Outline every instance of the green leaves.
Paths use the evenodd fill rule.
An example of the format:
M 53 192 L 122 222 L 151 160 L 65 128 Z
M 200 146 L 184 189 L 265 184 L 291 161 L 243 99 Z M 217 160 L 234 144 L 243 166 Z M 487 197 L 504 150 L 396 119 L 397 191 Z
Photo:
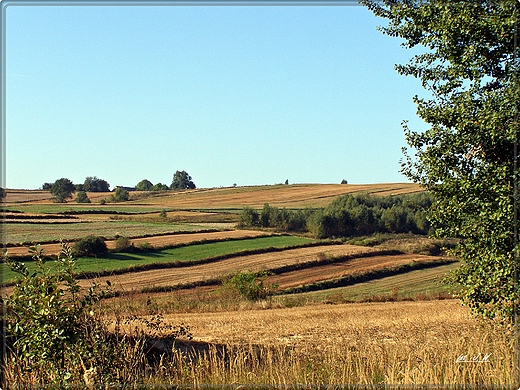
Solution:
M 455 253 L 462 260 L 462 267 L 453 274 L 451 281 L 462 286 L 460 297 L 476 314 L 491 318 L 510 319 L 512 315 L 512 304 L 518 298 L 513 278 L 514 262 L 513 210 L 514 200 L 514 153 L 516 100 L 518 93 L 515 72 L 518 68 L 514 31 L 520 3 L 516 1 L 487 1 L 403 0 L 398 1 L 363 1 L 375 14 L 388 19 L 389 24 L 380 30 L 385 34 L 404 39 L 404 47 L 422 46 L 425 52 L 415 55 L 407 64 L 395 66 L 399 73 L 420 79 L 424 88 L 431 92 L 431 99 L 414 97 L 418 116 L 431 126 L 425 132 L 415 132 L 403 123 L 407 143 L 410 149 L 404 148 L 405 158 L 402 162 L 402 172 L 412 180 L 422 184 L 430 193 L 434 199 L 429 218 L 438 237 L 458 237 L 461 242 Z
M 24 263 L 8 261 L 10 267 L 21 275 L 11 294 L 2 301 L 4 307 L 6 339 L 11 364 L 17 367 L 16 371 L 21 377 L 17 379 L 19 383 L 34 384 L 31 380 L 37 379 L 38 383 L 47 384 L 57 383 L 61 386 L 72 382 L 79 383 L 82 377 L 81 368 L 78 364 L 78 358 L 86 362 L 95 359 L 90 352 L 94 349 L 104 350 L 107 354 L 94 357 L 99 361 L 106 359 L 113 359 L 115 355 L 114 350 L 119 348 L 107 341 L 108 333 L 98 316 L 94 315 L 94 306 L 102 296 L 103 292 L 98 292 L 94 285 L 83 293 L 74 275 L 75 261 L 70 247 L 66 244 L 62 244 L 62 250 L 53 269 L 47 265 L 41 248 L 37 246 L 30 249 L 37 266 L 36 272 L 30 276 Z M 110 377 L 113 364 L 107 364 L 106 368 L 98 370 L 106 379 Z M 105 344 L 101 349 L 99 343 Z

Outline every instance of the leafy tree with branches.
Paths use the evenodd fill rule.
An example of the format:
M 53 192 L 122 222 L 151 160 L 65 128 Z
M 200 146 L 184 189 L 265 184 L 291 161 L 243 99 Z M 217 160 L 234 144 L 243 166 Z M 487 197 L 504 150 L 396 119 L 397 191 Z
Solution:
M 195 189 L 196 187 L 192 180 L 192 177 L 185 171 L 176 171 L 173 177 L 172 183 L 171 184 L 170 189 L 175 190 Z
M 55 201 L 61 203 L 65 202 L 67 198 L 72 198 L 72 193 L 76 191 L 73 182 L 66 178 L 62 178 L 55 181 L 52 185 L 50 189 L 50 193 L 52 194 Z
M 91 203 L 91 201 L 88 197 L 85 191 L 78 191 L 76 195 L 76 202 L 79 203 Z
M 146 179 L 145 179 L 141 181 L 136 185 L 136 189 L 140 191 L 148 191 L 152 190 L 153 186 L 153 183 Z
M 405 48 L 424 48 L 423 54 L 414 55 L 408 64 L 395 65 L 401 75 L 417 77 L 431 94 L 427 97 L 414 97 L 418 116 L 430 126 L 425 132 L 412 131 L 405 120 L 403 125 L 409 149 L 404 148 L 405 157 L 402 163 L 402 172 L 429 191 L 434 200 L 429 217 L 437 237 L 458 237 L 461 241 L 454 253 L 461 259 L 462 265 L 451 277 L 451 281 L 461 286 L 460 298 L 478 315 L 501 320 L 513 319 L 513 308 L 518 299 L 514 278 L 515 239 L 514 226 L 515 185 L 517 177 L 515 170 L 516 108 L 515 103 L 518 99 L 518 85 L 516 78 L 519 54 L 515 40 L 516 24 L 520 10 L 520 2 L 501 0 L 464 1 L 458 0 L 387 0 L 381 1 L 361 0 L 375 15 L 388 20 L 388 25 L 379 29 L 385 34 L 403 39 Z
M 93 192 L 109 192 L 110 190 L 110 186 L 108 182 L 104 180 L 100 179 L 95 176 L 91 177 L 87 177 L 83 185 L 83 189 L 84 191 Z
M 129 192 L 123 188 L 119 187 L 118 188 L 117 187 L 112 195 L 111 194 L 110 200 L 114 202 L 119 202 L 128 201 L 129 199 Z

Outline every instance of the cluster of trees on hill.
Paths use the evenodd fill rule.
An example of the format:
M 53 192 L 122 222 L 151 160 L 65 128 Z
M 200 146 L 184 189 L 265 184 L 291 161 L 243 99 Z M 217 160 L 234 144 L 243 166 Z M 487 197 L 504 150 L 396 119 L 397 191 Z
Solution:
M 378 232 L 427 234 L 430 228 L 425 212 L 431 204 L 431 199 L 427 193 L 381 197 L 374 197 L 367 195 L 345 195 L 338 198 L 325 208 L 315 209 L 294 210 L 282 209 L 266 204 L 260 212 L 248 207 L 244 208 L 240 216 L 239 223 L 240 227 L 254 227 L 275 228 L 283 231 L 304 232 L 309 232 L 318 238 L 347 237 L 371 234 Z
M 136 186 L 136 190 L 143 191 L 169 190 L 176 190 L 195 189 L 196 186 L 192 180 L 192 177 L 185 171 L 177 171 L 173 175 L 172 183 L 168 186 L 164 184 L 160 183 L 154 185 L 150 180 L 146 179 L 141 180 Z
M 67 198 L 72 198 L 72 194 L 76 192 L 76 202 L 81 203 L 90 203 L 90 200 L 85 192 L 110 192 L 110 184 L 105 180 L 100 179 L 95 176 L 91 176 L 86 178 L 83 184 L 75 184 L 70 180 L 66 178 L 57 179 L 54 183 L 44 183 L 41 189 L 50 191 L 53 197 L 56 202 L 65 202 Z M 135 190 L 174 190 L 195 189 L 196 187 L 192 180 L 191 176 L 185 171 L 176 171 L 170 186 L 159 183 L 153 185 L 149 180 L 145 179 L 138 183 Z M 129 200 L 129 194 L 127 189 L 122 187 L 116 187 L 113 194 L 109 200 L 117 202 Z

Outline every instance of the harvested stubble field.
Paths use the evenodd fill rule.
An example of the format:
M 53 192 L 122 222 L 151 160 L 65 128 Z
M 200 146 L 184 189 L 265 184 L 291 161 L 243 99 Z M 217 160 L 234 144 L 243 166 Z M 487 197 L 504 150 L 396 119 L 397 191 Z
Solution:
M 320 265 L 311 268 L 287 272 L 267 278 L 267 283 L 278 284 L 278 289 L 283 290 L 300 286 L 312 285 L 318 282 L 336 280 L 349 276 L 360 275 L 397 267 L 413 263 L 428 263 L 434 261 L 443 261 L 440 259 L 422 255 L 408 254 L 396 254 L 392 255 L 377 255 L 373 256 L 356 258 L 343 262 L 338 262 Z
M 162 192 L 148 192 L 142 191 L 130 192 L 130 201 L 121 203 L 111 203 L 104 205 L 100 205 L 101 200 L 110 198 L 113 192 L 88 192 L 87 195 L 93 203 L 81 205 L 69 201 L 68 203 L 59 205 L 53 203 L 49 192 L 38 190 L 6 190 L 6 206 L 28 207 L 32 204 L 40 206 L 51 205 L 65 209 L 73 204 L 74 208 L 85 209 L 96 207 L 103 209 L 123 209 L 131 205 L 134 209 L 143 211 L 151 207 L 165 207 L 177 209 L 240 209 L 245 206 L 260 208 L 266 203 L 279 207 L 297 208 L 326 206 L 336 197 L 345 194 L 366 193 L 381 196 L 419 192 L 423 190 L 416 184 L 410 183 L 386 183 L 382 184 L 311 184 L 273 185 L 189 190 L 177 192 L 166 191 Z
M 454 296 L 455 289 L 443 283 L 443 279 L 452 271 L 461 265 L 457 262 L 451 263 L 430 268 L 412 270 L 394 275 L 386 276 L 382 278 L 376 278 L 346 286 L 314 291 L 278 296 L 272 301 L 288 307 L 327 302 L 332 304 L 339 303 L 379 301 L 420 300 L 443 299 Z
M 251 271 L 255 272 L 311 262 L 315 262 L 324 256 L 348 256 L 359 255 L 377 251 L 371 248 L 349 245 L 327 245 L 307 248 L 290 249 L 277 252 L 234 257 L 207 264 L 196 265 L 185 267 L 150 270 L 130 273 L 108 277 L 101 277 L 99 281 L 104 284 L 107 279 L 113 284 L 116 291 L 137 291 L 162 287 L 176 287 L 184 285 L 201 283 L 219 279 L 235 272 L 246 271 Z M 84 286 L 88 286 L 90 282 L 86 280 L 81 282 Z
M 390 183 L 392 184 L 362 185 L 318 184 L 307 184 L 260 186 L 196 190 L 174 193 L 136 201 L 140 204 L 162 205 L 166 207 L 192 209 L 240 209 L 245 206 L 260 208 L 266 203 L 278 207 L 296 208 L 313 207 L 324 207 L 337 197 L 344 194 L 365 193 L 382 196 L 396 194 L 414 193 L 422 191 L 418 185 L 407 183 Z
M 189 324 L 194 340 L 228 348 L 227 361 L 234 362 L 229 367 L 219 356 L 216 349 L 200 357 L 198 364 L 189 365 L 186 373 L 165 364 L 162 377 L 156 378 L 157 382 L 198 384 L 235 383 L 282 384 L 357 384 L 460 385 L 464 384 L 495 385 L 514 384 L 512 331 L 482 323 L 471 317 L 469 311 L 454 300 L 438 301 L 321 305 L 280 309 L 231 311 L 207 313 L 178 313 L 165 316 L 165 322 L 172 324 Z M 462 362 L 462 356 L 479 358 L 480 362 Z

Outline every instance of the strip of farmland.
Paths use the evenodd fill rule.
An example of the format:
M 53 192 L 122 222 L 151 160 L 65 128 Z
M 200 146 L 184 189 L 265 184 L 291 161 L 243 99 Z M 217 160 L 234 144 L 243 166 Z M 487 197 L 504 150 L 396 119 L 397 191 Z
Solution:
M 192 284 L 201 284 L 211 281 L 215 281 L 224 276 L 238 271 L 258 271 L 267 270 L 307 263 L 322 259 L 330 257 L 359 256 L 378 252 L 373 248 L 350 245 L 325 245 L 315 247 L 292 249 L 277 252 L 235 257 L 208 264 L 195 265 L 187 267 L 150 270 L 100 278 L 99 282 L 104 283 L 106 279 L 115 284 L 115 289 L 119 291 L 140 291 L 144 289 L 175 287 Z M 84 286 L 88 285 L 89 281 L 81 281 Z
M 298 286 L 302 289 L 315 287 L 316 290 L 321 289 L 320 282 L 330 281 L 330 284 L 340 284 L 344 280 L 345 284 L 355 276 L 375 275 L 379 271 L 386 271 L 395 270 L 398 272 L 404 270 L 403 266 L 412 264 L 416 266 L 421 265 L 425 266 L 428 265 L 432 266 L 444 264 L 452 261 L 444 258 L 413 254 L 395 254 L 393 255 L 385 255 L 354 258 L 344 262 L 336 262 L 305 269 L 286 272 L 269 278 L 267 282 L 277 284 L 280 290 L 298 290 Z M 321 287 L 328 288 L 325 284 Z
M 132 239 L 130 242 L 137 246 L 147 241 L 153 248 L 158 248 L 183 244 L 187 244 L 199 241 L 215 241 L 229 239 L 238 239 L 251 237 L 256 237 L 266 235 L 266 233 L 261 231 L 247 230 L 232 230 L 228 231 L 207 232 L 197 233 L 184 233 L 161 235 Z M 61 243 L 42 244 L 41 246 L 46 255 L 56 255 L 61 252 Z M 9 256 L 27 256 L 29 252 L 28 247 L 24 246 L 8 247 Z M 107 249 L 115 249 L 115 240 L 106 240 Z

